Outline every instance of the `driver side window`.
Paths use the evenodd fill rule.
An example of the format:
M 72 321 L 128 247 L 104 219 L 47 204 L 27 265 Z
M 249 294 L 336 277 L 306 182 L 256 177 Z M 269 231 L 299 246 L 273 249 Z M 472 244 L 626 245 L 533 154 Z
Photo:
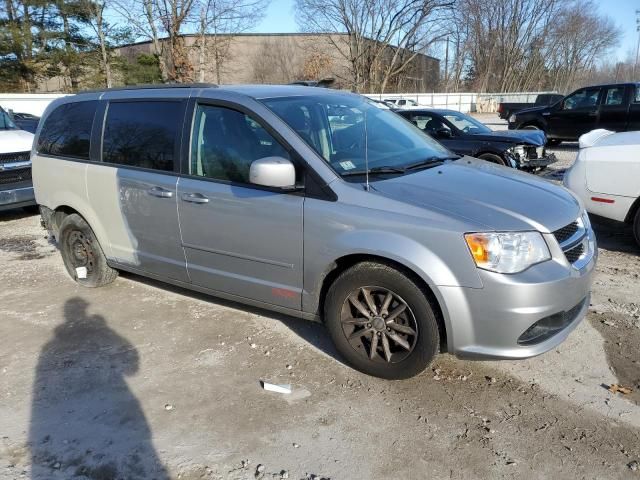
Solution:
M 197 108 L 192 137 L 192 146 L 190 170 L 190 174 L 220 180 L 242 183 L 249 183 L 249 173 L 251 162 L 261 158 L 275 156 L 290 159 L 289 154 L 279 142 L 274 138 L 256 121 L 247 115 L 238 111 L 223 107 L 204 105 L 199 105 Z
M 582 108 L 587 108 L 596 107 L 600 90 L 599 88 L 589 88 L 576 91 L 576 92 L 566 98 L 563 103 L 563 110 L 572 110 Z
M 435 116 L 421 114 L 411 116 L 412 123 L 425 132 L 432 136 L 437 136 L 437 132 L 444 130 L 442 129 L 450 130 L 449 126 L 439 118 Z

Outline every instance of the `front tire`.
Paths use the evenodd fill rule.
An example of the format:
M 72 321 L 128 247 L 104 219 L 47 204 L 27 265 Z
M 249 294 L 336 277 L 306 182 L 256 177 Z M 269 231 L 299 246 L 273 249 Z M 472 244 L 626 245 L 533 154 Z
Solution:
M 501 157 L 499 155 L 488 153 L 486 153 L 481 155 L 477 158 L 484 160 L 494 163 L 499 165 L 508 166 L 507 162 Z
M 374 262 L 362 262 L 341 273 L 331 286 L 325 300 L 324 319 L 337 350 L 353 368 L 370 375 L 388 379 L 403 379 L 412 377 L 423 371 L 430 363 L 437 352 L 439 343 L 439 332 L 434 312 L 424 292 L 407 276 L 388 265 Z
M 70 276 L 79 284 L 86 287 L 98 287 L 106 285 L 114 281 L 118 274 L 117 270 L 113 269 L 107 264 L 107 260 L 92 230 L 86 221 L 79 214 L 70 214 L 62 220 L 59 230 L 59 245 L 65 267 Z M 86 277 L 84 270 L 86 268 Z

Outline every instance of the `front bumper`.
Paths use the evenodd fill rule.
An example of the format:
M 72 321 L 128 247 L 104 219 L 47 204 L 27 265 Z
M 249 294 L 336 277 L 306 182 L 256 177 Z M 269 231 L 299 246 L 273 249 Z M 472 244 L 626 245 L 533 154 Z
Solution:
M 0 211 L 10 209 L 31 206 L 36 204 L 33 186 L 28 184 L 27 186 L 23 186 L 7 188 L 4 186 L 0 186 Z
M 557 158 L 556 158 L 555 154 L 549 154 L 541 158 L 529 159 L 525 160 L 520 163 L 521 168 L 539 168 L 546 167 L 552 164 L 557 162 Z
M 579 323 L 588 311 L 591 288 L 597 256 L 594 233 L 590 230 L 588 234 L 592 247 L 591 257 L 581 264 L 579 269 L 571 265 L 557 245 L 550 247 L 553 259 L 534 266 L 519 274 L 507 275 L 478 270 L 484 287 L 479 289 L 460 287 L 438 287 L 439 293 L 445 309 L 445 323 L 447 330 L 447 346 L 449 352 L 463 358 L 504 359 L 520 359 L 539 355 L 559 345 Z M 550 317 L 563 318 L 561 327 L 550 335 L 540 337 L 531 342 L 523 342 L 524 335 L 533 325 Z M 546 237 L 548 244 L 553 239 Z

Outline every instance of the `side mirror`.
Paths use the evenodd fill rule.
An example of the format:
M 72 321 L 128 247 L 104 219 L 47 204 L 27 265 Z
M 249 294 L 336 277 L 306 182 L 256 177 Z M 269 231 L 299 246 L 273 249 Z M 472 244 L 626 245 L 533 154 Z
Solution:
M 294 188 L 296 174 L 294 165 L 290 160 L 280 157 L 265 157 L 251 162 L 249 175 L 250 183 L 269 187 L 288 188 Z
M 435 131 L 436 138 L 451 138 L 452 136 L 452 131 L 447 128 L 440 128 Z

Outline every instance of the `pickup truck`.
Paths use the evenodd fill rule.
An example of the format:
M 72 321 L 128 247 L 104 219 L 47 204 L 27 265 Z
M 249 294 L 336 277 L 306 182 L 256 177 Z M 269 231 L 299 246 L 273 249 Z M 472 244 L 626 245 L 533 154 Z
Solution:
M 30 153 L 32 146 L 34 135 L 17 127 L 7 112 L 0 107 L 0 211 L 16 208 L 28 208 L 33 209 L 36 205 L 32 183 Z
M 597 128 L 601 128 L 616 132 L 635 130 L 640 130 L 640 83 L 624 83 L 584 87 L 572 93 L 553 105 L 542 107 L 529 108 L 510 115 L 508 129 L 534 129 L 543 130 L 547 136 L 549 145 L 558 144 L 563 141 L 576 141 L 581 135 Z
M 498 105 L 497 111 L 501 119 L 508 119 L 511 114 L 524 109 L 532 107 L 545 106 L 552 105 L 564 98 L 561 94 L 550 93 L 548 94 L 538 94 L 534 103 L 521 103 L 503 102 Z

